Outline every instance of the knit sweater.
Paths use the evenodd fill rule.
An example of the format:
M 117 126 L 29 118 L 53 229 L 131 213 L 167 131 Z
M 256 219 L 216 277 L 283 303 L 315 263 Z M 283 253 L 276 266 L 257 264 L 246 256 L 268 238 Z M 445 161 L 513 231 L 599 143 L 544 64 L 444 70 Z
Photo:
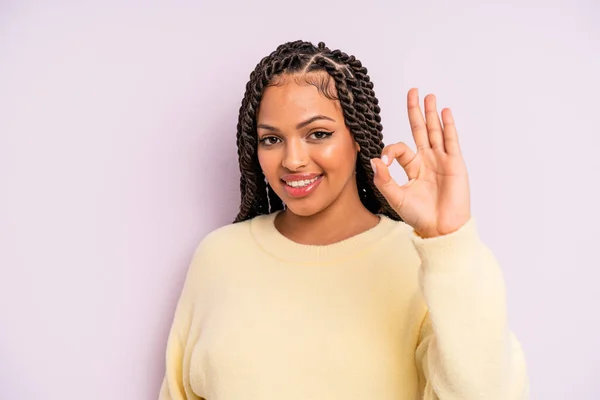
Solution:
M 161 400 L 203 399 L 210 400 L 352 400 L 476 399 L 527 400 L 529 387 L 524 356 L 518 341 L 507 325 L 505 287 L 501 271 L 493 255 L 480 239 L 474 218 L 454 233 L 434 238 L 420 238 L 408 224 L 382 216 L 375 227 L 343 241 L 323 246 L 299 244 L 282 235 L 274 226 L 275 213 L 217 229 L 205 237 L 194 254 L 176 309 L 166 349 L 166 369 L 159 396 Z

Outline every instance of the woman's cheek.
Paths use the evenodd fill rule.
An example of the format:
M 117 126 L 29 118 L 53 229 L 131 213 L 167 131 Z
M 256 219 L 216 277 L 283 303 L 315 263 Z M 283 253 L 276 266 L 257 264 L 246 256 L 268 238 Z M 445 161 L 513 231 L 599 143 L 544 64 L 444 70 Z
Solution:
M 322 147 L 320 153 L 320 158 L 324 161 L 328 163 L 334 162 L 336 157 L 339 153 L 339 144 L 335 143 L 336 142 L 331 142 Z
M 339 141 L 332 141 L 320 147 L 319 156 L 318 158 L 320 166 L 324 169 L 344 169 L 347 164 L 350 168 L 354 164 L 356 155 L 352 147 L 346 143 Z
M 258 151 L 258 158 L 259 164 L 264 174 L 268 180 L 272 180 L 276 177 L 277 171 L 277 162 L 276 155 L 270 153 L 276 153 L 269 151 Z

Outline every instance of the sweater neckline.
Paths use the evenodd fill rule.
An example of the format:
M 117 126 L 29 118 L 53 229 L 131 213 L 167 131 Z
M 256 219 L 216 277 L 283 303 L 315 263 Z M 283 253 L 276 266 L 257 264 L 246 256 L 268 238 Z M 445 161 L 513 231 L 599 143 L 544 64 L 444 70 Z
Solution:
M 281 260 L 293 263 L 325 263 L 350 258 L 368 249 L 378 242 L 395 228 L 398 224 L 390 218 L 384 215 L 378 215 L 381 219 L 374 227 L 336 243 L 325 245 L 309 245 L 296 242 L 283 235 L 275 226 L 275 218 L 280 211 L 257 216 L 251 220 L 250 229 L 254 240 L 263 251 Z

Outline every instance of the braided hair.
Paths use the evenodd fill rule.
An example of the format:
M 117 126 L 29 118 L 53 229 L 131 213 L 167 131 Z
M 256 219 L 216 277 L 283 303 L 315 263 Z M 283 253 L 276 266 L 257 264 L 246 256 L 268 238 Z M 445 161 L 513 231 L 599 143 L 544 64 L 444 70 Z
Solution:
M 283 202 L 267 184 L 258 160 L 256 118 L 263 92 L 266 87 L 278 84 L 278 78 L 285 74 L 290 76 L 303 75 L 303 79 L 311 79 L 304 74 L 317 71 L 325 72 L 326 80 L 319 82 L 307 82 L 316 86 L 321 93 L 331 99 L 340 100 L 346 125 L 360 147 L 356 164 L 356 180 L 361 202 L 371 212 L 385 215 L 395 220 L 401 220 L 397 213 L 393 210 L 373 183 L 373 171 L 370 164 L 372 158 L 379 157 L 384 147 L 380 111 L 371 80 L 367 74 L 367 70 L 358 59 L 339 50 L 329 50 L 322 41 L 316 47 L 312 43 L 299 40 L 282 44 L 274 51 L 260 61 L 250 76 L 240 108 L 237 129 L 237 140 L 239 167 L 241 174 L 240 182 L 241 202 L 238 214 L 233 223 L 244 221 L 259 215 L 266 214 L 283 209 Z M 332 93 L 329 83 L 333 78 L 337 93 Z

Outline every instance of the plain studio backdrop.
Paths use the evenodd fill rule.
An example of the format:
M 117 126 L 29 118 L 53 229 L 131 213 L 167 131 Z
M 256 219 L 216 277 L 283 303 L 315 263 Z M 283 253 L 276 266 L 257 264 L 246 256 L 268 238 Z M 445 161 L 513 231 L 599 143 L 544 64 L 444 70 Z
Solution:
M 358 57 L 369 68 L 381 106 L 386 144 L 403 140 L 413 145 L 406 114 L 406 91 L 415 85 L 423 95 L 437 93 L 440 107 L 453 108 L 472 184 L 473 210 L 483 238 L 500 261 L 506 278 L 511 326 L 521 340 L 527 357 L 533 400 L 597 399 L 600 386 L 599 204 L 600 4 L 595 1 L 506 1 L 493 4 L 480 1 L 366 1 L 164 2 L 53 2 L 45 5 L 31 1 L 0 2 L 0 399 L 155 399 L 163 376 L 165 345 L 175 306 L 193 250 L 208 231 L 233 221 L 239 203 L 239 176 L 235 143 L 237 114 L 248 77 L 257 62 L 283 42 L 300 39 L 324 43 Z M 406 182 L 399 166 L 393 175 Z

